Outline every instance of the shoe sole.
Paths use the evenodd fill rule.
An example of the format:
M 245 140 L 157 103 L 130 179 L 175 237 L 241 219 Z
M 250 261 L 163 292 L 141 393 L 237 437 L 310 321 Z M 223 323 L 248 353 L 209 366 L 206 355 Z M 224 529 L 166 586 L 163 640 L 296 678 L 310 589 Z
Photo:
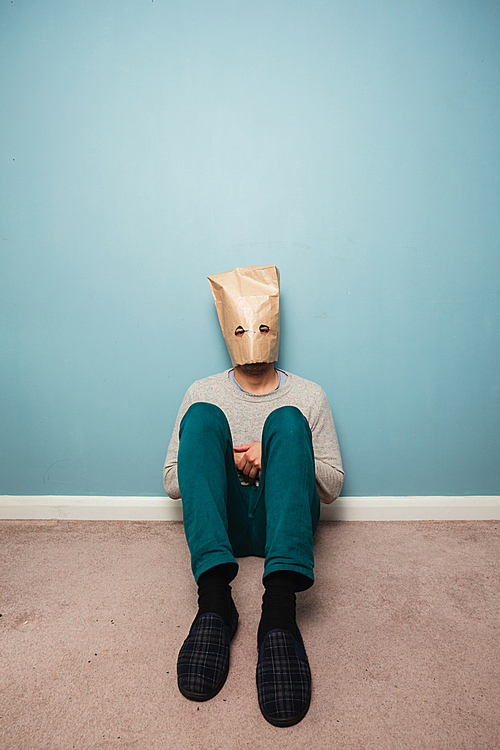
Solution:
M 308 711 L 310 707 L 311 698 L 308 703 L 300 713 L 292 717 L 285 719 L 277 719 L 273 717 L 266 714 L 261 707 L 261 712 L 263 716 L 268 722 L 274 726 L 279 727 L 290 727 L 300 722 L 304 718 Z
M 202 702 L 210 700 L 218 694 L 224 685 L 227 679 L 229 669 L 228 669 L 219 687 L 215 690 L 208 694 L 200 694 L 192 693 L 186 690 L 178 683 L 179 690 L 184 697 L 192 701 L 198 702 Z

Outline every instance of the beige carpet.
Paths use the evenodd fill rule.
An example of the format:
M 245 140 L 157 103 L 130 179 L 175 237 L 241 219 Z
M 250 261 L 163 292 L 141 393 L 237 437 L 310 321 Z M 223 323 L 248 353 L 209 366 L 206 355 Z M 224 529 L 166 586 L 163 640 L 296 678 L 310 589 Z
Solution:
M 500 749 L 499 568 L 498 522 L 345 522 L 320 524 L 316 540 L 316 586 L 299 596 L 299 621 L 313 671 L 313 699 L 310 711 L 301 724 L 288 729 L 272 728 L 260 715 L 255 691 L 256 633 L 260 608 L 262 560 L 244 558 L 232 591 L 240 614 L 240 628 L 233 642 L 231 671 L 224 689 L 214 700 L 199 705 L 182 698 L 176 687 L 176 656 L 196 610 L 196 594 L 181 523 L 152 522 L 5 521 L 0 523 L 2 567 L 0 594 L 1 715 L 0 746 L 4 750 L 94 750 L 134 748 L 145 750 L 206 748 L 352 750 L 496 750 Z

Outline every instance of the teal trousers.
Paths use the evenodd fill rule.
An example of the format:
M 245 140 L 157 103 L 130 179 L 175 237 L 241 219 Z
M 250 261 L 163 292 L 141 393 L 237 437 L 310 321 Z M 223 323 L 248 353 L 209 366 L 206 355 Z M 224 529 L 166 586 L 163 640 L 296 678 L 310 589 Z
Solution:
M 264 577 L 275 570 L 291 570 L 297 572 L 297 591 L 308 589 L 314 582 L 313 536 L 319 520 L 320 502 L 316 487 L 314 460 L 311 432 L 307 421 L 297 407 L 287 406 L 275 410 L 267 417 L 262 434 L 262 468 L 258 487 L 241 485 L 235 466 L 231 432 L 226 416 L 218 406 L 204 402 L 192 404 L 181 421 L 179 433 L 178 477 L 182 500 L 184 527 L 191 558 L 192 571 L 196 581 L 202 573 L 217 565 L 228 564 L 233 579 L 238 571 L 237 557 L 252 555 L 265 558 Z

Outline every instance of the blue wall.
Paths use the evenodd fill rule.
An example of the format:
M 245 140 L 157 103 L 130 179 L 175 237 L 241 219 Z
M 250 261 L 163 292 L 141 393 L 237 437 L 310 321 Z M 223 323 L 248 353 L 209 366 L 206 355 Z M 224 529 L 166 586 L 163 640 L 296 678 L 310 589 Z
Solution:
M 162 495 L 161 469 L 179 403 L 190 382 L 229 366 L 206 276 L 241 265 L 276 263 L 282 274 L 282 367 L 322 384 L 332 402 L 347 474 L 344 495 L 499 494 L 499 464 L 500 4 L 486 0 L 211 0 L 84 0 L 5 0 L 0 7 L 1 193 L 1 494 Z

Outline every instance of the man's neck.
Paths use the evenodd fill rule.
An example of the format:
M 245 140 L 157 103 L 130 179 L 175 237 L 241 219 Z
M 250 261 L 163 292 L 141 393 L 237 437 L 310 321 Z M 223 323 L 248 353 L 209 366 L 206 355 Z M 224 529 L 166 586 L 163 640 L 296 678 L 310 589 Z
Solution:
M 243 370 L 244 366 L 236 366 L 234 369 L 234 376 L 239 385 L 246 391 L 252 394 L 261 395 L 275 390 L 279 381 L 279 377 L 274 367 L 274 363 L 268 363 L 268 367 L 261 373 L 253 373 Z

